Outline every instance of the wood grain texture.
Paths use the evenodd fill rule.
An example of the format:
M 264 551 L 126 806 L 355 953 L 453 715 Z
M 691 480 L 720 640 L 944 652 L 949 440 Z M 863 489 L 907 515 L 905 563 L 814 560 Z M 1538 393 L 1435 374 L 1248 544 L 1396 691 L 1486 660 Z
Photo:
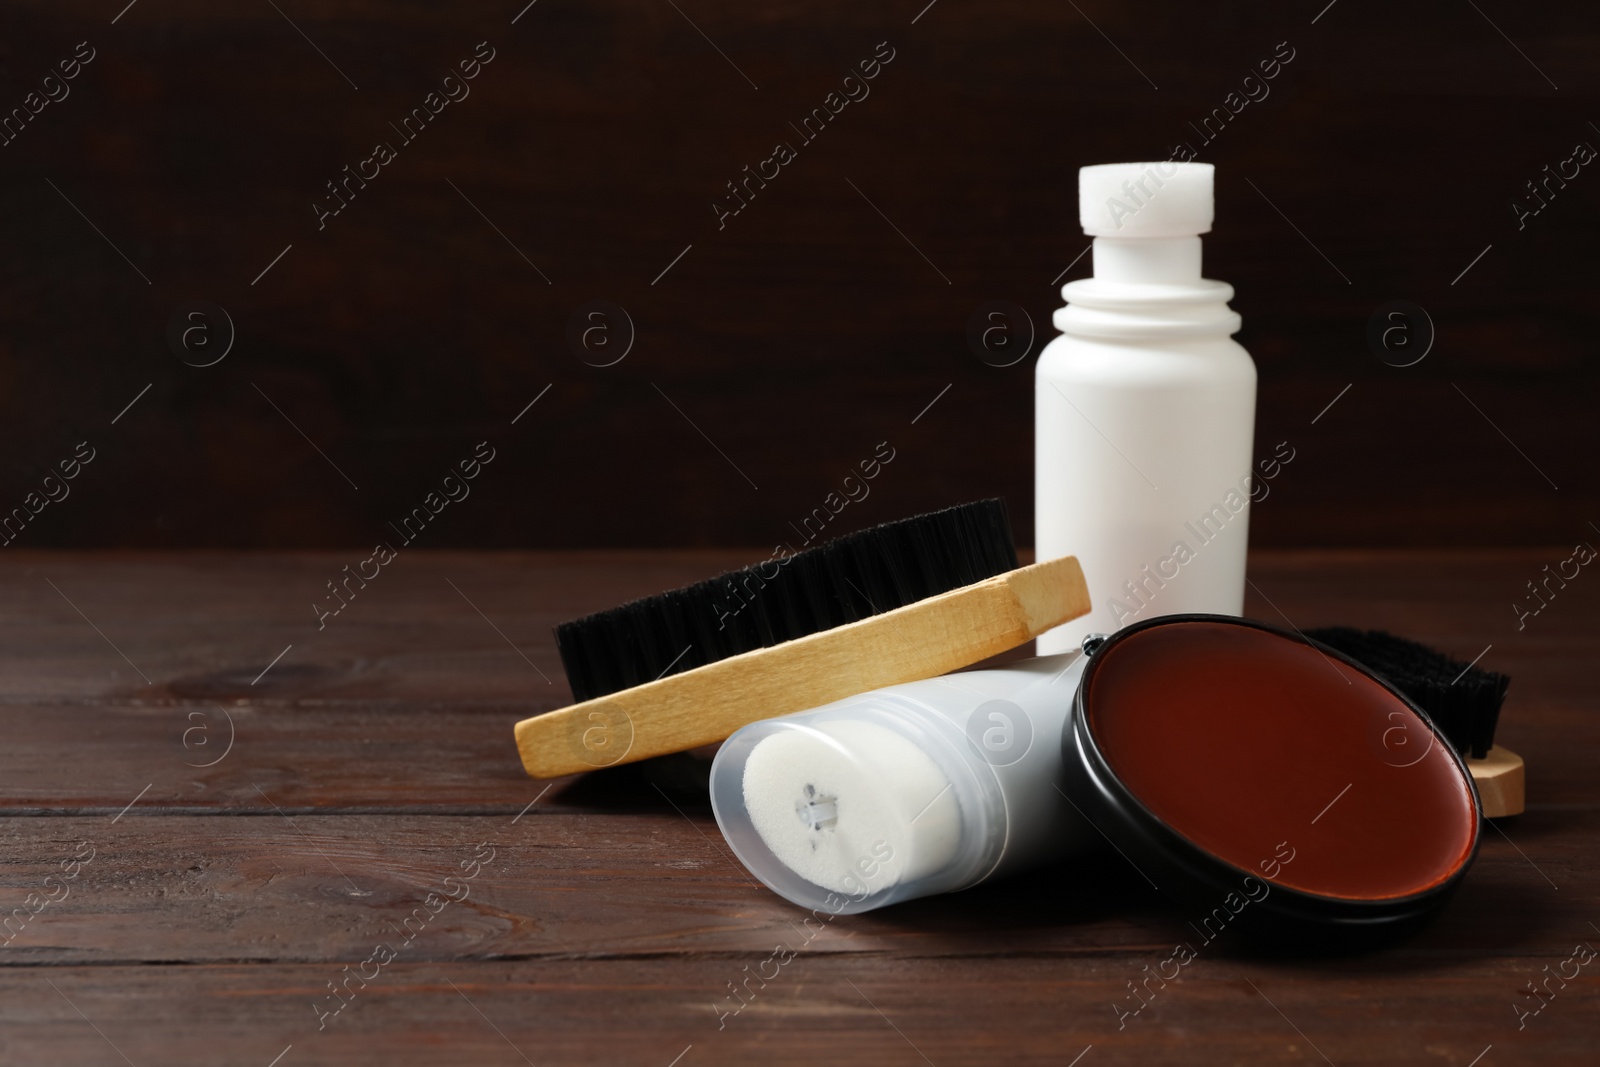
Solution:
M 320 1033 L 311 1000 L 329 977 L 328 966 L 145 968 L 62 968 L 52 974 L 59 993 L 22 968 L 4 978 L 6 1038 L 18 1061 L 83 1064 L 123 1062 L 72 1007 L 78 1007 L 134 1061 L 261 1067 L 292 1044 L 284 1063 L 575 1063 L 715 1064 L 836 1062 L 981 1065 L 999 1062 L 1056 1067 L 1093 1046 L 1084 1060 L 1123 1065 L 1151 1064 L 1152 1030 L 1184 1035 L 1161 1062 L 1396 1064 L 1420 1062 L 1465 1067 L 1490 1044 L 1500 1056 L 1535 1053 L 1535 1062 L 1565 1065 L 1592 1063 L 1592 1023 L 1582 1018 L 1583 998 L 1595 994 L 1592 981 L 1570 987 L 1520 1034 L 1508 1005 L 1511 992 L 1542 960 L 1488 956 L 1391 968 L 1359 960 L 1326 966 L 1327 979 L 1351 991 L 1348 997 L 1328 996 L 1328 982 L 1307 982 L 1291 972 L 1219 956 L 1197 960 L 1181 985 L 1172 985 L 1120 1033 L 1109 1006 L 1144 963 L 1160 960 L 1168 945 L 1136 957 L 1088 957 L 1065 969 L 1058 958 L 1029 957 L 972 961 L 799 956 L 744 1011 L 719 1030 L 715 999 L 746 965 L 765 959 L 771 948 L 737 959 L 394 964 Z
M 405 960 L 712 957 L 757 953 L 807 915 L 759 885 L 734 860 L 705 804 L 657 799 L 655 811 L 632 813 L 576 804 L 552 793 L 527 811 L 464 816 L 263 811 L 256 818 L 181 814 L 146 799 L 127 816 L 11 817 L 0 823 L 8 858 L 0 888 L 9 914 L 84 841 L 94 850 L 65 897 L 32 917 L 0 952 L 16 964 L 170 964 L 239 961 L 344 962 L 390 933 L 479 853 L 487 857 L 467 896 L 438 912 L 404 952 Z M 1066 866 L 827 923 L 809 950 L 913 958 L 978 958 L 1037 954 L 1065 958 L 1142 951 L 1196 936 L 1183 915 L 1107 847 Z M 1485 832 L 1481 856 L 1456 898 L 1429 928 L 1370 962 L 1553 952 L 1580 932 L 1600 898 L 1600 860 L 1588 846 L 1600 829 L 1600 811 L 1538 810 Z M 1219 938 L 1215 946 L 1249 959 L 1249 947 Z
M 1521 228 L 1510 203 L 1596 132 L 1600 11 L 1574 0 L 1514 9 L 1445 5 L 1220 3 L 891 5 L 815 2 L 654 4 L 548 1 L 486 0 L 430 6 L 343 0 L 315 5 L 140 3 L 115 22 L 101 3 L 31 0 L 6 5 L 0 107 L 13 108 L 83 39 L 99 54 L 2 154 L 7 247 L 0 272 L 0 509 L 16 506 L 83 439 L 100 457 L 23 532 L 24 546 L 347 546 L 367 549 L 484 438 L 501 457 L 424 534 L 429 548 L 777 544 L 886 441 L 898 457 L 833 523 L 840 532 L 991 494 L 1009 498 L 1020 531 L 1031 527 L 1032 358 L 995 368 L 968 349 L 968 321 L 985 301 L 1014 302 L 1044 343 L 1060 282 L 1086 274 L 1074 176 L 1083 163 L 1163 157 L 1286 41 L 1296 56 L 1200 153 L 1219 167 L 1217 230 L 1206 239 L 1207 273 L 1236 285 L 1244 344 L 1261 368 L 1258 453 L 1288 440 L 1298 455 L 1252 516 L 1259 546 L 1566 544 L 1591 536 L 1600 482 L 1587 437 L 1597 378 L 1593 256 L 1600 201 L 1588 167 Z M 311 204 L 483 40 L 498 54 L 453 104 L 321 229 Z M 721 227 L 711 206 L 882 42 L 896 57 L 800 156 Z M 1416 367 L 1388 367 L 1366 347 L 1368 319 L 1397 298 L 1427 310 L 1438 342 Z M 216 367 L 188 367 L 167 346 L 169 320 L 192 299 L 224 307 L 239 341 Z M 575 311 L 600 298 L 628 311 L 636 343 L 615 366 L 585 364 L 566 341 Z
M 0 561 L 0 920 L 0 1063 L 183 1065 L 298 1063 L 672 1063 L 814 1063 L 1057 1064 L 1183 1062 L 1387 1064 L 1497 1062 L 1590 1063 L 1599 984 L 1591 964 L 1537 1005 L 1523 990 L 1561 968 L 1581 941 L 1600 945 L 1600 782 L 1592 772 L 1600 735 L 1591 665 L 1600 648 L 1599 588 L 1575 582 L 1519 632 L 1507 600 L 1549 555 L 1531 550 L 1469 553 L 1256 553 L 1251 560 L 1250 614 L 1300 628 L 1339 623 L 1391 629 L 1483 663 L 1514 676 L 1498 739 L 1528 760 L 1527 814 L 1496 822 L 1460 891 L 1430 926 L 1390 948 L 1328 957 L 1270 955 L 1224 934 L 1132 1017 L 1129 987 L 1195 935 L 1189 921 L 1107 848 L 1065 866 L 819 926 L 749 879 L 733 860 L 705 806 L 662 796 L 629 767 L 547 784 L 522 775 L 510 729 L 533 700 L 567 701 L 547 632 L 556 620 L 704 576 L 746 559 L 741 553 L 411 554 L 318 632 L 299 594 L 344 555 L 26 554 Z M 362 967 L 381 941 L 401 948 L 335 1017 L 328 986 Z M 796 952 L 734 1015 L 729 986 L 764 968 L 779 944 Z M 234 747 L 211 768 L 186 766 L 213 758 L 221 704 L 239 727 Z M 249 682 L 291 637 L 293 672 Z M 66 881 L 63 866 L 87 844 L 94 854 Z M 48 576 L 84 610 L 92 626 L 42 580 Z M 151 679 L 136 682 L 112 641 Z
M 871 690 L 950 673 L 1016 649 L 1051 628 L 1091 611 L 1089 595 L 1077 558 L 1069 556 L 1036 563 L 854 622 L 726 659 L 518 722 L 515 733 L 524 768 L 534 777 L 551 778 L 685 751 L 726 740 L 734 731 L 757 720 L 804 711 Z

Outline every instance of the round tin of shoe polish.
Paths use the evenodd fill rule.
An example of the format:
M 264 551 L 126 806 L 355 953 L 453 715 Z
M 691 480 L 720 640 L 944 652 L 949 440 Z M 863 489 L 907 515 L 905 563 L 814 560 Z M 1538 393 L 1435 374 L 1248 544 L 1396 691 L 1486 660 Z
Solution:
M 1429 915 L 1459 883 L 1479 847 L 1480 804 L 1472 779 L 1461 759 L 1415 704 L 1364 666 L 1301 635 L 1238 617 L 1194 614 L 1159 617 L 1083 643 L 1090 657 L 1064 735 L 1064 787 L 1077 808 L 1150 882 L 1192 913 L 1191 924 L 1207 939 L 1235 921 L 1260 929 L 1387 930 L 1405 927 Z

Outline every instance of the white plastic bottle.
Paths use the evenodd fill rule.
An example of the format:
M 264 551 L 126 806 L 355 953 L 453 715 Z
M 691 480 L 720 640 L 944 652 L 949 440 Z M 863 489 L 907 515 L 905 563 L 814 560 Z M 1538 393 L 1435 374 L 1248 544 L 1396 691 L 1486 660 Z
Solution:
M 1037 645 L 1041 656 L 1077 647 L 1083 637 L 1165 613 L 1242 611 L 1250 497 L 1256 369 L 1247 352 L 1230 338 L 1240 327 L 1240 316 L 1228 307 L 1232 286 L 1201 277 L 1201 234 L 1210 231 L 1214 213 L 1212 164 L 1170 162 L 1093 165 L 1080 170 L 1080 216 L 1085 233 L 1093 237 L 1094 277 L 1065 284 L 1054 323 L 1063 333 L 1043 350 L 1036 367 L 1036 547 L 1039 560 L 1075 554 L 1082 564 L 1094 608 L 1090 614 L 1042 635 Z

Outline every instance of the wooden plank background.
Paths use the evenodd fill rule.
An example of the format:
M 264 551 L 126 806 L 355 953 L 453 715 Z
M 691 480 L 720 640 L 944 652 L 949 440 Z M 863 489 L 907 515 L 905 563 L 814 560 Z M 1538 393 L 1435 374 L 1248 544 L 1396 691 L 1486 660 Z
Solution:
M 1268 955 L 1223 937 L 1121 1029 L 1113 1004 L 1190 933 L 1183 916 L 1108 850 L 1035 874 L 827 924 L 734 1016 L 727 993 L 780 944 L 799 945 L 803 914 L 753 882 L 733 860 L 704 805 L 663 796 L 626 768 L 548 784 L 521 775 L 510 728 L 521 715 L 569 700 L 548 633 L 555 620 L 739 562 L 735 553 L 409 553 L 322 631 L 302 601 L 348 554 L 100 553 L 19 552 L 0 559 L 0 914 L 22 906 L 85 842 L 94 851 L 67 888 L 0 947 L 0 1062 L 22 1064 L 324 1064 L 817 1063 L 1021 1064 L 1282 1063 L 1591 1064 L 1600 981 L 1590 965 L 1518 1029 L 1519 990 L 1561 967 L 1579 941 L 1600 943 L 1600 800 L 1592 757 L 1600 742 L 1592 664 L 1600 648 L 1599 588 L 1577 580 L 1519 632 L 1504 599 L 1548 559 L 1541 549 L 1464 552 L 1257 552 L 1251 559 L 1251 615 L 1304 628 L 1341 623 L 1394 629 L 1482 663 L 1515 678 L 1498 737 L 1529 761 L 1529 812 L 1485 830 L 1481 855 L 1459 892 L 1433 925 L 1392 948 L 1324 958 Z M 476 855 L 492 849 L 464 899 L 446 906 L 333 1018 L 329 991 Z
M 1087 272 L 1074 204 L 1077 166 L 1162 155 L 1184 138 L 1219 168 L 1217 231 L 1206 240 L 1207 273 L 1236 284 L 1245 344 L 1261 367 L 1258 449 L 1292 441 L 1298 457 L 1254 515 L 1255 542 L 1263 546 L 1567 544 L 1592 535 L 1600 489 L 1593 457 L 1596 186 L 1587 166 L 1520 229 L 1510 203 L 1582 141 L 1596 147 L 1599 12 L 1589 4 L 1176 3 L 643 3 L 501 0 L 451 4 L 26 1 L 7 5 L 0 41 L 0 109 L 18 107 L 84 41 L 95 58 L 1 150 L 0 507 L 18 505 L 85 439 L 97 459 L 22 532 L 22 546 L 371 546 L 486 438 L 498 459 L 423 535 L 428 548 L 776 544 L 882 441 L 898 458 L 836 524 L 840 531 L 991 493 L 1008 497 L 1023 541 L 1031 540 L 1031 359 L 997 369 L 967 348 L 967 321 L 985 300 L 1018 304 L 1045 341 L 1057 283 Z M 895 57 L 795 161 L 720 229 L 712 203 L 884 41 Z M 319 231 L 313 202 L 346 165 L 354 166 L 483 41 L 495 54 L 469 87 Z M 1397 298 L 1426 308 L 1438 341 L 1418 366 L 1388 367 L 1366 347 L 1368 317 Z M 614 367 L 586 365 L 566 342 L 573 314 L 594 299 L 621 305 L 633 323 L 633 347 Z M 224 308 L 237 336 L 225 360 L 204 369 L 181 362 L 166 338 L 173 317 L 191 300 Z M 1283 43 L 1294 59 L 1207 145 L 1191 130 Z

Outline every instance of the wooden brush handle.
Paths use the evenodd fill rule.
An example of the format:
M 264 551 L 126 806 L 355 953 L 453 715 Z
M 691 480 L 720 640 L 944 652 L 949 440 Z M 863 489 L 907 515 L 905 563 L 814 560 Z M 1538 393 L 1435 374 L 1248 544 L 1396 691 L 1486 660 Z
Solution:
M 1495 818 L 1524 813 L 1525 807 L 1525 767 L 1523 758 L 1499 745 L 1493 745 L 1484 759 L 1468 759 L 1466 763 L 1478 789 L 1484 817 Z
M 723 740 L 748 723 L 811 708 L 882 687 L 942 675 L 1011 649 L 1091 609 L 1087 588 L 1075 556 L 1045 561 L 852 623 L 730 658 L 519 722 L 514 730 L 523 765 L 534 778 L 551 778 L 687 750 Z

